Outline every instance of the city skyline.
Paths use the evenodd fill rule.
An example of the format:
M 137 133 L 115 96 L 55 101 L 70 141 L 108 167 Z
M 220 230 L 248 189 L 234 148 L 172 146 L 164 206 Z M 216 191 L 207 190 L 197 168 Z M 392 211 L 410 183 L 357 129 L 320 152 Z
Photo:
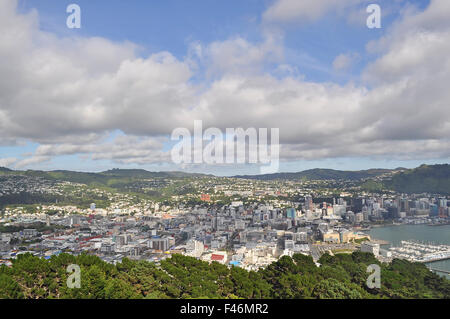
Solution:
M 297 299 L 448 298 L 450 282 L 443 277 L 450 273 L 450 239 L 447 235 L 450 228 L 449 165 L 421 167 L 413 172 L 375 172 L 349 175 L 345 178 L 302 178 L 267 180 L 174 174 L 150 174 L 140 171 L 110 171 L 103 174 L 87 174 L 67 172 L 1 172 L 0 179 L 0 268 L 6 289 L 0 289 L 0 297 L 44 299 L 105 298 L 121 299 L 162 298 L 177 299 L 192 298 Z M 99 274 L 99 269 L 110 271 Z M 125 275 L 116 277 L 117 271 Z

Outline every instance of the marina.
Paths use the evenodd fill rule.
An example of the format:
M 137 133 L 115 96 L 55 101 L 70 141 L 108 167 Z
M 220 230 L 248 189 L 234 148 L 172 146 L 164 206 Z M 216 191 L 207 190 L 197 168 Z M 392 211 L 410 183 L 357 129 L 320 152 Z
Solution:
M 401 247 L 401 241 L 411 241 L 422 243 L 430 243 L 435 246 L 437 242 L 444 245 L 450 246 L 450 236 L 447 235 L 450 233 L 450 225 L 442 225 L 438 227 L 431 227 L 427 225 L 401 225 L 397 226 L 373 227 L 370 231 L 366 232 L 373 238 L 382 239 L 390 242 L 390 245 L 379 245 L 388 252 L 390 247 Z M 433 260 L 429 262 L 426 262 L 427 267 L 441 270 L 450 271 L 450 258 L 438 260 Z M 450 274 L 442 272 L 437 272 L 435 273 L 444 274 L 450 279 Z
M 418 262 L 425 263 L 438 261 L 450 259 L 450 245 L 424 243 L 416 241 L 408 240 L 409 241 L 402 240 L 399 247 L 393 247 L 389 248 L 394 258 L 399 258 L 408 260 L 412 262 Z
M 450 275 L 450 271 L 442 270 L 441 269 L 429 268 L 430 270 L 434 272 L 448 274 Z

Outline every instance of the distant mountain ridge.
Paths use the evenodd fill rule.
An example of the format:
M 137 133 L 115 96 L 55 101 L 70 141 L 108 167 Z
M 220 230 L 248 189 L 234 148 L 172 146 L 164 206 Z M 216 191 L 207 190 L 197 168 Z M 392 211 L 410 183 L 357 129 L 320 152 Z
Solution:
M 119 180 L 127 181 L 157 178 L 179 178 L 209 176 L 205 174 L 180 172 L 179 171 L 157 172 L 152 172 L 141 169 L 113 169 L 102 172 L 83 172 L 64 170 L 45 171 L 35 170 L 17 171 L 6 168 L 0 167 L 0 175 L 20 175 L 37 177 L 41 177 L 46 179 L 55 180 L 67 181 L 76 183 L 108 185 Z
M 237 178 L 253 179 L 262 180 L 274 180 L 278 179 L 293 180 L 303 179 L 312 180 L 358 180 L 372 177 L 376 177 L 384 174 L 393 172 L 399 169 L 372 169 L 356 171 L 347 171 L 328 169 L 322 169 L 318 168 L 316 169 L 311 169 L 299 172 L 285 173 L 278 173 L 258 175 L 244 175 L 234 176 Z
M 232 176 L 236 178 L 262 180 L 340 180 L 352 180 L 356 181 L 367 180 L 370 182 L 375 178 L 387 174 L 392 176 L 383 180 L 383 182 L 376 181 L 375 188 L 384 188 L 406 193 L 427 193 L 450 194 L 450 164 L 438 164 L 436 165 L 425 165 L 412 169 L 399 168 L 393 169 L 373 169 L 354 171 L 345 171 L 329 169 L 312 169 L 299 172 L 291 172 L 257 175 L 244 175 Z M 48 179 L 66 181 L 94 185 L 108 185 L 145 179 L 158 178 L 212 177 L 213 175 L 175 171 L 157 172 L 152 172 L 142 169 L 113 169 L 102 172 L 95 173 L 91 172 L 80 172 L 64 170 L 46 171 L 29 170 L 25 171 L 17 171 L 6 168 L 0 167 L 0 175 L 20 175 L 40 177 Z
M 143 169 L 120 169 L 116 168 L 101 172 L 84 172 L 65 170 L 42 171 L 38 170 L 29 170 L 23 171 L 0 167 L 0 174 L 17 174 L 31 176 L 38 176 L 46 178 L 73 181 L 97 179 L 101 180 L 112 178 L 169 178 L 198 177 L 215 176 L 210 174 L 194 173 L 190 173 L 178 171 L 168 171 L 154 172 Z M 292 180 L 299 179 L 322 180 L 340 180 L 344 179 L 351 180 L 356 180 L 378 176 L 398 170 L 404 170 L 403 168 L 393 169 L 372 169 L 356 171 L 347 171 L 317 168 L 298 172 L 284 172 L 271 174 L 255 175 L 243 175 L 231 176 L 235 178 L 267 180 L 283 179 Z
M 119 169 L 115 168 L 107 171 L 102 172 L 99 174 L 115 176 L 138 177 L 145 177 L 149 178 L 158 177 L 181 177 L 202 176 L 211 176 L 211 175 L 199 173 L 189 173 L 178 171 L 171 171 L 153 172 L 142 169 Z
M 384 182 L 384 186 L 399 192 L 408 193 L 433 193 L 450 195 L 450 165 L 448 164 L 426 165 L 424 164 L 419 167 L 412 169 L 393 175 L 391 179 Z

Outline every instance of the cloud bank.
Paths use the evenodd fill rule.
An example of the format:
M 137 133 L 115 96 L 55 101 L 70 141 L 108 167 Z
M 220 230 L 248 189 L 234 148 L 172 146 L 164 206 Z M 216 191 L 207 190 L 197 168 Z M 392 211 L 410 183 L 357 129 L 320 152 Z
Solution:
M 224 130 L 228 127 L 280 128 L 281 158 L 286 161 L 354 156 L 409 159 L 450 158 L 450 54 L 450 3 L 445 0 L 433 0 L 424 11 L 409 9 L 389 30 L 384 37 L 367 45 L 367 50 L 379 56 L 366 66 L 358 83 L 338 84 L 331 82 L 312 82 L 288 73 L 280 77 L 264 68 L 268 63 L 284 69 L 296 68 L 286 64 L 282 39 L 267 35 L 261 43 L 252 43 L 239 36 L 220 42 L 205 44 L 193 43 L 185 59 L 179 59 L 169 52 L 157 52 L 146 57 L 139 56 L 134 43 L 119 43 L 97 37 L 78 37 L 64 38 L 40 30 L 38 13 L 33 11 L 27 15 L 16 13 L 17 0 L 2 0 L 0 5 L 0 145 L 13 145 L 26 141 L 40 144 L 33 155 L 21 160 L 3 153 L 0 157 L 0 166 L 24 167 L 50 160 L 57 156 L 75 154 L 129 164 L 170 163 L 169 152 L 163 147 L 173 129 L 180 127 L 192 128 L 194 120 L 203 120 L 204 127 L 216 127 Z M 274 23 L 300 18 L 312 21 L 332 10 L 338 10 L 357 5 L 362 1 L 303 1 L 277 0 L 264 14 L 263 18 Z M 341 70 L 351 67 L 350 56 L 344 54 L 336 58 L 333 68 Z M 110 133 L 121 131 L 124 135 L 109 140 Z M 202 82 L 192 80 L 201 73 Z

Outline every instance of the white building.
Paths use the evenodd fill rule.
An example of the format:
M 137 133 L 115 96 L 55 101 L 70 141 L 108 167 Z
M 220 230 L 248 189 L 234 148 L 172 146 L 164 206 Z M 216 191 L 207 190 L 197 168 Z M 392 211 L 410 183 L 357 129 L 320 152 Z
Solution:
M 361 245 L 361 251 L 364 252 L 368 252 L 372 253 L 376 256 L 379 256 L 380 250 L 380 245 L 375 243 L 367 242 L 363 242 Z

